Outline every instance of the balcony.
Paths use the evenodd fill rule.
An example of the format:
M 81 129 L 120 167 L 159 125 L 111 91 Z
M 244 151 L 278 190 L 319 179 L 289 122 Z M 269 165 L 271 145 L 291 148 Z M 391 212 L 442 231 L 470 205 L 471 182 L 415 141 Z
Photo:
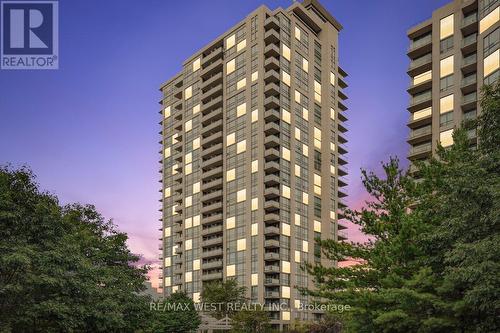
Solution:
M 223 47 L 221 46 L 219 46 L 209 53 L 204 56 L 201 61 L 203 67 L 207 67 L 207 66 L 220 58 L 222 58 L 223 54 Z
M 463 78 L 461 85 L 461 90 L 463 95 L 464 94 L 465 95 L 477 90 L 477 76 L 476 74 L 472 74 Z
M 222 175 L 219 177 L 214 178 L 212 177 L 208 177 L 207 181 L 205 181 L 202 183 L 201 190 L 203 191 L 207 191 L 218 188 L 222 188 L 223 183 L 222 176 Z
M 478 54 L 474 53 L 463 58 L 462 65 L 461 69 L 464 74 L 465 75 L 476 71 L 477 65 L 477 55 Z
M 265 200 L 264 207 L 265 211 L 268 212 L 278 211 L 280 209 L 280 205 L 279 201 L 271 200 L 267 200 L 266 202 Z
M 264 142 L 265 147 L 268 148 L 276 147 L 280 145 L 280 137 L 273 134 L 272 134 L 265 137 Z
M 279 57 L 280 53 L 280 51 L 279 47 L 275 44 L 268 44 L 264 49 L 264 55 L 267 57 L 271 56 L 278 57 Z
M 280 68 L 280 64 L 279 61 L 280 60 L 275 57 L 268 57 L 264 62 L 264 67 L 266 71 L 269 70 L 277 70 L 277 72 Z
M 280 294 L 279 291 L 266 291 L 264 295 L 265 298 L 272 298 L 272 299 L 276 298 L 280 298 Z
M 219 166 L 202 173 L 202 180 L 205 182 L 209 182 L 207 181 L 215 178 L 218 178 L 222 176 L 223 170 L 222 166 Z
M 279 134 L 280 132 L 280 128 L 279 124 L 272 122 L 273 123 L 269 123 L 265 124 L 264 129 L 264 131 L 266 135 L 275 134 Z
M 219 58 L 208 65 L 201 70 L 201 75 L 202 79 L 207 79 L 211 77 L 214 74 L 218 72 L 222 72 L 223 70 L 223 59 Z
M 415 129 L 411 131 L 408 139 L 407 142 L 412 145 L 426 141 L 429 141 L 432 137 L 432 129 L 431 125 Z
M 429 142 L 417 145 L 411 147 L 409 153 L 409 159 L 419 159 L 423 157 L 425 157 L 431 154 L 432 148 L 432 143 L 430 142 Z
M 221 109 L 217 109 L 219 110 L 215 110 L 208 115 L 207 116 L 211 115 L 211 118 L 205 118 L 205 116 L 202 117 L 202 123 L 205 119 L 209 119 L 212 121 L 203 125 L 202 130 L 201 128 L 201 133 L 204 137 L 212 133 L 214 133 L 221 132 L 223 124 L 222 118 L 223 114 Z M 214 119 L 219 118 L 216 120 Z
M 217 272 L 204 274 L 201 275 L 201 280 L 204 281 L 208 281 L 222 279 L 223 276 L 222 271 Z
M 280 231 L 279 227 L 271 226 L 267 226 L 269 227 L 265 227 L 264 231 L 265 235 L 274 236 L 278 236 L 280 235 Z M 279 253 L 277 257 L 278 259 L 279 257 Z M 266 253 L 266 255 L 269 254 L 269 253 Z M 275 253 L 270 253 L 272 254 L 274 254 Z
M 201 255 L 202 258 L 208 258 L 222 256 L 223 252 L 223 249 L 221 248 L 217 248 L 215 249 L 207 250 L 202 252 Z
M 264 272 L 267 273 L 279 273 L 280 271 L 280 267 L 277 265 L 268 265 L 264 267 Z
M 204 92 L 201 96 L 201 101 L 204 103 L 206 103 L 211 100 L 223 94 L 222 85 L 222 83 L 220 83 L 218 84 Z
M 216 190 L 214 191 L 202 194 L 201 201 L 203 203 L 216 199 L 221 198 L 223 194 L 222 191 L 223 190 Z
M 280 285 L 280 280 L 275 278 L 265 278 L 264 281 L 264 285 L 267 286 L 276 286 Z
M 203 236 L 214 234 L 222 233 L 223 231 L 223 226 L 221 225 L 217 225 L 208 227 L 202 229 L 201 234 Z
M 432 34 L 428 34 L 416 40 L 412 40 L 411 42 L 407 53 L 410 58 L 416 58 L 424 54 L 429 53 L 432 49 Z
M 264 89 L 264 93 L 266 97 L 269 96 L 279 96 L 280 92 L 280 89 L 278 84 L 274 82 L 272 82 L 267 84 L 266 84 Z
M 211 169 L 215 167 L 221 166 L 223 163 L 222 154 L 220 154 L 209 158 L 210 159 L 204 160 L 201 164 L 202 170 L 205 171 Z
M 464 38 L 462 42 L 462 47 L 461 49 L 463 53 L 469 53 L 476 49 L 477 49 L 477 34 L 475 33 Z
M 473 92 L 463 96 L 461 106 L 463 111 L 467 111 L 469 110 L 476 109 L 477 107 L 477 93 L 475 92 Z
M 208 247 L 216 245 L 222 245 L 223 241 L 223 239 L 222 235 L 217 237 L 212 237 L 208 239 L 203 239 L 202 242 L 202 247 Z
M 269 96 L 264 99 L 264 107 L 267 109 L 275 109 L 279 108 L 280 104 L 279 98 L 273 96 Z
M 201 88 L 205 91 L 221 83 L 222 83 L 223 77 L 223 76 L 222 72 L 218 73 L 217 73 L 207 79 L 201 83 Z
M 410 99 L 410 104 L 408 108 L 410 112 L 425 108 L 431 106 L 432 97 L 432 93 L 429 89 L 429 91 L 416 95 Z
M 207 214 L 212 213 L 217 211 L 221 211 L 223 206 L 222 201 L 215 201 L 215 202 L 205 205 L 201 208 L 201 213 L 203 214 Z
M 277 240 L 265 240 L 264 243 L 264 247 L 267 248 L 279 248 L 279 241 Z M 278 270 L 279 272 L 279 268 L 278 266 Z
M 208 111 L 215 109 L 216 109 L 222 106 L 222 100 L 223 102 L 222 96 L 219 96 L 217 97 L 202 103 L 202 107 L 201 107 L 203 115 L 204 114 L 208 113 Z
M 218 223 L 222 223 L 223 221 L 223 214 L 221 213 L 215 213 L 217 214 L 212 214 L 207 216 L 203 216 L 202 219 L 202 225 L 204 226 L 213 224 Z
M 217 155 L 221 153 L 222 153 L 223 147 L 222 143 L 219 143 L 202 149 L 202 157 L 206 158 L 210 156 Z
M 271 16 L 266 18 L 264 23 L 264 27 L 266 30 L 271 29 L 279 30 L 280 28 L 279 22 L 277 18 L 275 16 Z
M 264 77 L 265 84 L 273 82 L 279 84 L 280 80 L 280 76 L 279 72 L 273 69 L 266 71 Z
M 269 223 L 279 223 L 280 221 L 280 219 L 279 214 L 273 213 L 266 213 L 264 216 L 264 222 Z
M 412 77 L 429 70 L 431 70 L 432 66 L 432 55 L 433 54 L 429 53 L 410 62 L 410 64 L 407 73 Z
M 208 133 L 209 135 L 202 137 L 201 142 L 201 146 L 204 148 L 211 146 L 215 144 L 222 143 L 223 139 L 222 132 L 220 131 L 216 131 L 215 133 L 211 132 Z
M 272 29 L 265 32 L 264 36 L 264 40 L 266 44 L 275 43 L 273 44 L 279 43 L 280 39 L 279 34 L 276 30 Z
M 280 167 L 279 163 L 278 163 L 274 161 L 270 161 L 265 163 L 264 168 L 265 172 L 270 173 L 272 173 L 280 171 Z M 275 149 L 268 149 L 271 150 L 277 150 Z M 267 150 L 266 151 L 267 153 Z
M 478 21 L 477 12 L 475 12 L 463 18 L 461 26 L 461 30 L 463 35 L 468 35 L 470 34 L 478 31 Z
M 202 269 L 211 269 L 222 268 L 223 264 L 223 261 L 221 260 L 211 260 L 213 261 L 203 262 L 202 265 Z
M 272 199 L 279 198 L 280 196 L 280 191 L 278 187 L 266 187 L 264 191 L 264 197 L 267 199 Z
M 410 86 L 407 90 L 412 95 L 423 92 L 423 91 L 431 89 L 432 85 L 432 73 L 430 70 L 412 78 Z
M 267 186 L 275 186 L 280 184 L 280 177 L 277 175 L 273 174 L 269 174 L 264 177 L 264 184 Z M 279 194 L 279 189 L 278 191 L 278 196 Z

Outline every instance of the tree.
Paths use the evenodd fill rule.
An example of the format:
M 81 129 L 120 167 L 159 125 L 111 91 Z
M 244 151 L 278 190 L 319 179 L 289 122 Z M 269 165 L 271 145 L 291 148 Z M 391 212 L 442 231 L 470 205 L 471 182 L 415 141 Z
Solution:
M 193 300 L 184 293 L 182 292 L 176 292 L 166 299 L 163 305 L 159 307 L 157 314 L 156 323 L 155 321 L 153 332 L 178 333 L 193 332 L 199 327 L 201 320 L 196 311 Z
M 94 207 L 75 204 L 61 207 L 56 197 L 40 191 L 31 171 L 26 168 L 15 170 L 5 167 L 0 168 L 0 332 L 134 332 L 148 329 L 148 322 L 151 317 L 148 307 L 149 298 L 138 294 L 143 290 L 147 269 L 134 266 L 138 259 L 126 246 L 127 235 L 116 230 L 111 221 L 105 221 Z
M 351 305 L 353 310 L 343 316 L 347 332 L 499 332 L 500 294 L 500 238 L 499 234 L 500 200 L 500 87 L 498 82 L 495 87 L 485 87 L 482 98 L 482 113 L 476 122 L 465 124 L 463 128 L 454 132 L 454 144 L 447 148 L 439 147 L 435 158 L 426 163 L 418 163 L 421 179 L 414 181 L 410 175 L 400 169 L 396 158 L 384 165 L 384 178 L 363 170 L 363 183 L 372 200 L 360 211 L 347 210 L 344 215 L 374 239 L 364 244 L 338 243 L 332 240 L 319 241 L 323 252 L 330 260 L 341 260 L 347 257 L 363 258 L 364 264 L 346 268 L 326 267 L 319 264 L 307 264 L 305 267 L 315 280 L 318 289 L 308 291 L 310 295 L 323 297 L 332 302 Z M 471 147 L 471 125 L 478 128 L 478 148 Z
M 231 317 L 235 314 L 237 308 L 236 304 L 240 305 L 246 302 L 245 294 L 246 288 L 238 285 L 237 279 L 228 279 L 225 281 L 215 281 L 204 284 L 200 297 L 202 302 L 206 304 L 214 304 L 215 309 L 211 315 L 216 318 L 220 319 L 226 316 Z
M 266 311 L 257 307 L 237 311 L 232 317 L 232 328 L 231 332 L 238 333 L 245 333 L 249 332 L 254 333 L 265 333 L 271 331 L 270 318 L 269 313 Z

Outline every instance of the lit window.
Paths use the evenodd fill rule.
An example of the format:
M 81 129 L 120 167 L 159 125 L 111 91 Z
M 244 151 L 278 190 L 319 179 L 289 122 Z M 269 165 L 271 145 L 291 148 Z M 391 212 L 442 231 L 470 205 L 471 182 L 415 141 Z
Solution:
M 480 21 L 480 33 L 482 33 L 492 26 L 500 20 L 500 7 L 497 7 L 496 9 L 491 12 Z
M 251 201 L 251 210 L 254 211 L 258 209 L 258 198 L 253 198 Z
M 192 248 L 192 239 L 188 239 L 187 241 L 186 239 L 185 246 L 185 250 L 191 250 Z
M 299 165 L 295 165 L 295 176 L 297 177 L 301 177 L 301 167 Z
M 192 220 L 193 222 L 193 227 L 195 226 L 199 226 L 200 224 L 200 215 L 195 215 L 197 216 L 194 216 Z
M 334 165 L 331 165 L 330 168 L 331 174 L 334 175 L 336 174 L 336 170 Z
M 336 215 L 334 211 L 330 211 L 330 218 L 334 220 L 336 217 Z
M 238 154 L 246 151 L 246 140 L 243 140 L 237 143 L 236 152 Z
M 237 242 L 237 251 L 241 251 L 246 250 L 246 239 L 238 239 Z
M 192 154 L 191 152 L 185 155 L 185 164 L 191 163 L 192 161 Z
M 433 108 L 429 107 L 428 108 L 414 112 L 413 115 L 412 119 L 415 120 L 417 120 L 431 115 L 432 113 L 432 109 Z
M 301 101 L 301 93 L 299 91 L 295 90 L 295 102 L 300 103 Z
M 238 118 L 239 117 L 245 114 L 246 112 L 246 103 L 244 103 L 237 106 L 236 114 Z
M 444 113 L 451 111 L 454 109 L 454 95 L 452 94 L 441 98 L 440 101 L 440 112 L 441 114 Z
M 177 286 L 173 286 L 172 289 L 172 293 L 174 293 L 178 291 L 179 287 Z
M 454 70 L 454 57 L 452 56 L 450 56 L 440 61 L 440 77 L 442 78 L 447 76 L 453 74 Z
M 245 39 L 241 41 L 237 44 L 237 52 L 238 52 L 242 50 L 246 47 L 246 39 Z
M 302 203 L 308 205 L 308 197 L 309 199 L 308 193 L 303 192 L 302 197 L 303 197 L 302 201 L 304 202 Z
M 331 85 L 335 86 L 336 76 L 335 78 L 335 73 L 331 72 L 330 73 L 330 81 Z
M 258 171 L 258 160 L 254 160 L 253 162 L 252 160 L 251 168 L 251 172 L 253 173 Z
M 283 44 L 282 45 L 282 53 L 283 57 L 289 61 L 290 61 L 291 57 L 290 53 L 290 49 L 287 45 Z
M 306 72 L 308 72 L 308 60 L 307 60 L 304 58 L 303 57 L 302 66 L 303 70 Z
M 193 296 L 192 298 L 194 303 L 200 303 L 200 294 L 199 292 L 195 292 L 194 294 L 193 292 Z
M 331 142 L 330 143 L 330 149 L 334 152 L 336 150 L 336 146 L 335 143 Z
M 233 168 L 233 169 L 227 171 L 226 174 L 226 182 L 229 182 L 234 180 L 235 179 L 235 175 L 236 169 Z
M 185 280 L 186 284 L 188 282 L 192 282 L 192 272 L 188 271 L 190 272 L 186 272 L 185 275 Z
M 171 265 L 171 259 L 170 257 L 166 257 L 164 261 L 164 266 L 166 267 L 170 267 Z
M 282 80 L 286 85 L 290 86 L 290 82 L 291 82 L 290 76 L 287 72 L 283 71 L 282 72 Z
M 169 106 L 165 108 L 164 111 L 164 118 L 168 118 L 171 114 L 171 106 Z
M 200 104 L 198 104 L 194 106 L 192 110 L 193 115 L 199 112 L 200 110 Z
M 192 97 L 192 86 L 190 86 L 186 88 L 184 92 L 184 96 L 186 100 Z
M 226 140 L 226 146 L 229 146 L 235 143 L 235 133 L 230 133 L 232 134 L 227 135 Z
M 188 196 L 187 198 L 186 196 L 185 203 L 185 207 L 191 207 L 192 205 L 192 196 Z
M 237 192 L 237 201 L 238 203 L 246 200 L 246 189 L 242 189 Z
M 189 165 L 188 163 L 185 167 L 185 174 L 188 175 L 192 173 L 192 164 L 190 163 Z
M 414 77 L 413 78 L 413 85 L 417 85 L 430 80 L 432 79 L 432 70 L 428 70 L 430 71 L 425 72 Z
M 283 261 L 281 262 L 282 266 L 282 272 L 284 273 L 288 273 L 289 275 L 290 271 L 290 262 L 286 261 Z
M 285 147 L 281 147 L 281 152 L 282 158 L 288 161 L 290 161 L 290 150 Z
M 228 277 L 235 276 L 235 265 L 230 265 L 226 266 L 226 276 Z
M 302 147 L 303 155 L 308 156 L 308 146 L 305 144 L 304 143 Z
M 164 194 L 165 198 L 166 198 L 170 197 L 171 193 L 171 189 L 172 188 L 168 187 L 166 188 L 165 189 Z
M 251 81 L 253 82 L 257 80 L 258 78 L 258 71 L 256 71 L 252 73 L 251 77 Z
M 314 185 L 321 186 L 321 176 L 317 174 L 314 174 Z
M 295 262 L 299 263 L 301 262 L 301 258 L 300 251 L 295 250 Z
M 298 309 L 302 308 L 302 305 L 300 300 L 294 300 L 294 306 L 297 310 Z
M 332 108 L 330 108 L 330 116 L 332 120 L 335 120 L 335 110 Z
M 164 158 L 166 158 L 170 157 L 171 153 L 171 149 L 172 148 L 168 147 L 166 149 L 165 147 L 164 154 Z
M 198 183 L 194 183 L 192 189 L 193 194 L 195 194 L 199 192 L 200 192 L 200 182 L 196 182 Z
M 185 124 L 185 131 L 188 132 L 192 130 L 192 120 L 188 120 Z
M 251 121 L 252 123 L 258 120 L 258 110 L 253 110 L 251 114 Z
M 258 274 L 254 273 L 256 274 L 252 274 L 251 277 L 251 285 L 253 286 L 257 286 L 258 284 Z
M 200 146 L 200 138 L 197 138 L 193 140 L 193 150 L 198 149 Z
M 321 222 L 316 220 L 314 220 L 314 231 L 317 232 L 321 232 Z
M 499 68 L 500 63 L 500 50 L 497 50 L 484 59 L 484 77 L 488 76 Z
M 226 229 L 231 229 L 235 228 L 235 217 L 233 216 L 234 217 L 230 217 L 226 219 Z
M 167 237 L 171 236 L 171 227 L 166 227 L 164 230 L 164 236 Z
M 242 79 L 237 82 L 236 89 L 238 90 L 245 87 L 246 85 L 246 78 L 244 78 Z
M 226 50 L 227 50 L 234 46 L 236 41 L 236 37 L 234 33 L 233 35 L 232 35 L 226 39 Z
M 171 277 L 165 277 L 164 281 L 164 285 L 167 287 L 170 287 L 171 285 Z
M 256 236 L 258 233 L 258 225 L 257 223 L 253 223 L 251 226 L 251 236 Z
M 305 108 L 303 108 L 302 112 L 302 116 L 307 122 L 308 118 L 308 110 Z
M 283 311 L 282 314 L 282 320 L 285 321 L 290 321 L 290 311 Z
M 300 226 L 301 224 L 301 216 L 299 214 L 295 213 L 294 217 L 294 221 L 295 225 L 296 225 Z
M 451 130 L 444 131 L 440 133 L 440 142 L 443 147 L 447 147 L 452 145 L 453 143 L 453 139 L 452 135 L 453 133 L 453 129 L 449 129 Z
M 290 287 L 288 286 L 281 286 L 281 290 L 282 298 L 290 298 Z
M 235 69 L 235 59 L 233 59 L 229 61 L 226 65 L 226 74 L 228 74 L 232 73 Z
M 201 64 L 201 59 L 199 58 L 197 59 L 193 62 L 192 67 L 193 72 L 197 71 L 200 68 Z
M 454 34 L 454 17 L 455 16 L 451 15 L 440 20 L 440 40 L 442 40 Z
M 301 30 L 297 27 L 295 27 L 295 34 L 294 34 L 296 39 L 299 40 L 301 39 Z
M 288 199 L 290 199 L 290 187 L 283 185 L 282 186 L 282 196 Z
M 286 223 L 283 223 L 282 225 L 282 229 L 281 233 L 286 236 L 290 236 L 291 234 L 290 229 L 290 225 Z
M 284 109 L 282 109 L 282 120 L 283 120 L 289 124 L 291 123 L 291 116 L 290 112 Z
M 308 253 L 308 241 L 303 240 L 302 249 L 302 251 Z
M 294 133 L 295 135 L 295 139 L 300 140 L 301 138 L 301 132 L 299 128 L 295 127 Z

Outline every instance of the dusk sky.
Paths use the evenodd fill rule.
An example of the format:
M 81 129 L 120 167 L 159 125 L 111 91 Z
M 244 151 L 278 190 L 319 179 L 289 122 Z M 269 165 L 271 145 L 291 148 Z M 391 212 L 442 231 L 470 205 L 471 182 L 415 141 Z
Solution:
M 181 70 L 182 61 L 247 16 L 251 11 L 264 4 L 272 9 L 289 6 L 293 1 L 239 0 L 185 1 L 135 0 L 61 0 L 59 7 L 59 70 L 0 70 L 0 164 L 28 165 L 38 177 L 41 187 L 57 195 L 63 203 L 77 202 L 94 204 L 107 218 L 112 218 L 121 230 L 129 233 L 131 250 L 149 260 L 158 259 L 159 232 L 160 164 L 159 85 Z M 348 203 L 357 208 L 365 198 L 360 179 L 360 168 L 379 169 L 379 162 L 398 155 L 406 167 L 406 143 L 408 114 L 406 108 L 409 98 L 406 91 L 409 81 L 406 72 L 409 62 L 406 56 L 408 44 L 406 33 L 408 28 L 430 17 L 433 10 L 445 4 L 449 0 L 323 0 L 322 4 L 345 26 L 341 33 L 339 50 L 341 67 L 348 72 L 348 123 L 349 172 Z M 349 235 L 355 240 L 361 239 L 358 230 L 350 229 Z

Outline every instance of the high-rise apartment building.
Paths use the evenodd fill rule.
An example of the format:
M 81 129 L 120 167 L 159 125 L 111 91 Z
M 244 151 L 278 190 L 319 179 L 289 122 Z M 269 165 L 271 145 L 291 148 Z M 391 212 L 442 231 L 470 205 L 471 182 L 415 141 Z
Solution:
M 454 128 L 458 126 L 466 119 L 473 119 L 480 112 L 479 99 L 481 85 L 493 83 L 499 76 L 500 42 L 500 0 L 454 0 L 454 1 L 434 11 L 430 19 L 408 30 L 410 44 L 408 55 L 411 60 L 408 71 L 411 81 L 408 91 L 411 96 L 409 108 L 410 116 L 408 125 L 410 132 L 408 142 L 411 146 L 409 157 L 410 161 L 426 159 L 434 152 L 439 141 L 444 148 L 453 144 L 452 133 Z M 475 129 L 468 132 L 472 142 L 476 141 Z
M 289 8 L 272 10 L 262 5 L 231 29 L 186 60 L 180 73 L 162 85 L 162 141 L 162 256 L 163 263 L 162 284 L 164 296 L 181 289 L 198 301 L 203 284 L 212 280 L 234 278 L 248 290 L 248 298 L 269 308 L 275 327 L 285 328 L 295 319 L 314 319 L 318 313 L 301 309 L 312 300 L 301 295 L 296 286 L 313 288 L 312 280 L 299 266 L 306 261 L 326 263 L 314 241 L 316 237 L 327 239 L 345 239 L 344 226 L 338 223 L 337 211 L 343 204 L 346 169 L 345 104 L 346 73 L 338 65 L 338 36 L 342 26 L 315 0 L 293 3 Z

